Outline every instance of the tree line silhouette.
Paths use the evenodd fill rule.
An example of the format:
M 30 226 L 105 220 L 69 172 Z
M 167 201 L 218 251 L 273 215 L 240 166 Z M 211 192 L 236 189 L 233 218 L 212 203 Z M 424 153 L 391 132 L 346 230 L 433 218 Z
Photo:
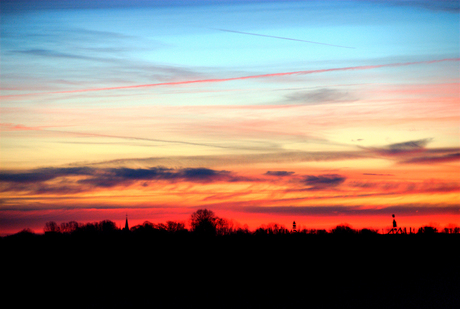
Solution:
M 188 222 L 169 221 L 155 224 L 147 221 L 126 230 L 107 220 L 90 223 L 66 222 L 59 224 L 51 221 L 45 224 L 43 236 L 26 230 L 0 239 L 1 265 L 14 271 L 6 272 L 3 302 L 15 304 L 16 308 L 41 307 L 94 308 L 341 308 L 460 308 L 460 267 L 457 250 L 460 245 L 460 233 L 454 228 L 445 231 L 426 226 L 418 229 L 416 234 L 382 235 L 371 229 L 357 230 L 345 225 L 339 225 L 329 230 L 304 228 L 294 231 L 276 223 L 263 225 L 253 231 L 218 216 L 210 210 L 201 209 L 191 214 Z
M 182 235 L 190 233 L 195 235 L 208 236 L 249 235 L 287 235 L 291 234 L 318 235 L 375 235 L 379 234 L 379 230 L 370 228 L 354 229 L 347 225 L 341 224 L 329 230 L 323 229 L 309 229 L 305 228 L 297 230 L 288 229 L 283 225 L 275 223 L 264 224 L 253 231 L 250 231 L 247 225 L 242 227 L 233 223 L 233 221 L 219 217 L 211 210 L 205 209 L 200 209 L 191 214 L 189 221 L 190 229 L 186 228 L 186 223 L 177 221 L 167 221 L 164 223 L 154 223 L 146 221 L 142 224 L 133 226 L 128 230 L 134 234 L 178 234 Z M 123 228 L 119 228 L 113 221 L 108 220 L 104 220 L 99 222 L 79 223 L 75 221 L 63 222 L 60 225 L 53 221 L 46 222 L 44 229 L 45 234 L 59 233 L 64 234 L 107 234 L 125 232 Z M 426 235 L 439 234 L 460 234 L 460 227 L 449 227 L 439 230 L 435 227 L 429 226 L 422 226 L 413 233 Z M 24 229 L 21 233 L 33 233 L 30 229 Z

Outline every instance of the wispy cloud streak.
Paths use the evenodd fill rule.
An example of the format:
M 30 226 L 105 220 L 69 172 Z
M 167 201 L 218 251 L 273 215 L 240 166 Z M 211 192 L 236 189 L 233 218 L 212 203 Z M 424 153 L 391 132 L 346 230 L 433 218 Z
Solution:
M 351 47 L 326 43 L 319 42 L 306 40 L 305 40 L 283 37 L 268 35 L 245 32 L 223 29 L 216 28 L 215 30 L 226 32 L 241 34 L 256 36 L 272 38 L 279 39 L 294 41 L 302 42 L 307 43 L 323 45 L 329 46 L 342 48 L 355 49 L 355 47 Z
M 422 152 L 426 149 L 426 145 L 433 139 L 428 138 L 426 139 L 409 141 L 401 143 L 392 144 L 382 148 L 373 148 L 375 149 L 370 148 L 369 150 L 385 156 L 397 156 L 410 155 L 416 153 Z
M 284 177 L 285 176 L 290 176 L 294 174 L 296 172 L 290 171 L 268 171 L 264 174 L 270 176 Z
M 8 95 L 0 96 L 0 98 L 4 99 L 23 96 L 25 96 L 59 94 L 66 94 L 105 91 L 116 90 L 122 90 L 144 88 L 167 86 L 173 86 L 194 84 L 207 83 L 219 83 L 233 81 L 255 79 L 286 76 L 297 75 L 304 75 L 324 73 L 330 72 L 349 71 L 367 70 L 374 69 L 396 67 L 415 65 L 429 64 L 452 61 L 460 61 L 460 58 L 448 58 L 442 59 L 425 61 L 394 63 L 378 65 L 373 65 L 359 66 L 313 70 L 288 72 L 254 75 L 238 77 L 214 79 L 189 80 L 187 81 L 169 82 L 150 84 L 123 86 L 98 88 L 94 88 L 73 90 L 49 92 L 33 93 L 26 94 Z
M 344 176 L 335 174 L 328 174 L 326 175 L 321 175 L 317 176 L 311 175 L 306 176 L 304 180 L 305 185 L 310 186 L 310 190 L 321 190 L 335 187 L 343 183 L 346 179 Z
M 79 136 L 96 137 L 111 138 L 131 140 L 135 140 L 151 142 L 155 142 L 175 144 L 179 144 L 195 146 L 199 146 L 224 149 L 252 150 L 257 151 L 269 150 L 271 151 L 276 150 L 280 150 L 276 144 L 269 144 L 267 143 L 260 146 L 250 146 L 238 145 L 234 146 L 218 144 L 210 143 L 202 143 L 180 140 L 171 140 L 163 139 L 147 138 L 128 136 L 123 136 L 103 134 L 89 133 L 69 131 L 46 130 L 46 131 L 53 132 L 78 135 Z
M 447 154 L 438 156 L 427 156 L 417 157 L 406 160 L 400 162 L 398 163 L 405 164 L 427 164 L 444 163 L 448 163 L 460 160 L 460 153 L 456 152 L 458 153 Z

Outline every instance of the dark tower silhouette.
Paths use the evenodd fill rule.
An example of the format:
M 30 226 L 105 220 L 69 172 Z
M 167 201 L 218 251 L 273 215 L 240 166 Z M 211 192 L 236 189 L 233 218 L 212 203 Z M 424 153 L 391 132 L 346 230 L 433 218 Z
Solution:
M 292 230 L 293 232 L 297 232 L 296 227 L 296 223 L 297 222 L 293 221 L 293 225 Z
M 129 231 L 128 218 L 126 213 L 126 217 L 125 226 L 123 230 L 124 231 Z
M 392 229 L 387 233 L 390 234 L 406 234 L 406 232 L 402 232 L 404 231 L 400 228 L 398 230 L 397 225 L 395 218 L 395 216 L 396 215 L 392 214 L 393 220 L 393 225 Z

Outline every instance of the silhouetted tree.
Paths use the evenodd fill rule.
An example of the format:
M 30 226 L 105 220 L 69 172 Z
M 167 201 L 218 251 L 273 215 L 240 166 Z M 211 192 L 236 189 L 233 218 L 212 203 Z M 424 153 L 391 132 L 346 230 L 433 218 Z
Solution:
M 31 229 L 27 228 L 25 229 L 24 229 L 19 232 L 9 236 L 7 236 L 8 238 L 18 240 L 33 241 L 36 237 L 37 239 L 38 235 L 34 233 Z M 1 245 L 1 241 L 0 241 L 0 245 Z M 1 238 L 0 238 L 0 240 L 3 239 Z
M 217 235 L 228 235 L 232 233 L 234 229 L 234 225 L 232 221 L 222 218 L 217 218 L 216 223 L 216 229 Z
M 103 233 L 110 233 L 114 232 L 118 230 L 118 228 L 114 222 L 109 220 L 103 220 L 105 221 L 100 221 L 97 225 L 99 231 Z
M 166 224 L 166 230 L 171 233 L 175 233 L 183 231 L 187 230 L 185 228 L 185 224 L 180 222 L 171 221 L 167 221 Z
M 449 234 L 456 234 L 460 233 L 460 227 L 457 226 L 453 224 L 449 224 L 449 225 L 445 227 L 442 231 L 442 233 Z
M 156 228 L 154 224 L 153 223 L 148 221 L 144 221 L 142 225 L 141 226 L 145 229 L 154 229 Z
M 69 221 L 71 222 L 67 222 L 61 223 L 60 228 L 60 232 L 63 233 L 71 233 L 75 232 L 78 228 L 79 227 L 79 223 L 75 221 Z
M 97 232 L 97 228 L 96 224 L 98 223 L 87 223 L 85 224 L 81 224 L 76 231 L 79 234 L 94 234 Z
M 24 229 L 19 232 L 15 234 L 18 235 L 23 235 L 21 236 L 28 235 L 35 235 L 35 234 L 31 229 L 27 228 Z
M 268 230 L 263 227 L 260 227 L 256 229 L 253 234 L 256 235 L 264 235 L 268 234 Z
M 213 211 L 205 209 L 199 209 L 191 215 L 191 227 L 192 231 L 198 234 L 203 235 L 216 235 L 216 222 L 218 218 Z
M 247 224 L 246 224 L 242 227 L 238 227 L 234 232 L 235 234 L 240 235 L 249 235 L 250 233 L 249 228 Z
M 361 235 L 377 235 L 378 233 L 378 231 L 377 230 L 364 228 L 365 229 L 361 229 L 358 233 Z
M 130 228 L 130 232 L 131 231 L 138 235 L 146 235 L 151 234 L 157 231 L 158 231 L 156 225 L 148 221 L 144 221 L 143 224 L 140 225 L 136 225 Z
M 165 231 L 167 230 L 167 225 L 163 223 L 156 223 L 158 224 L 154 224 L 154 228 L 158 230 Z
M 433 234 L 437 233 L 437 229 L 434 227 L 429 226 L 425 226 L 418 229 L 417 234 L 433 235 Z
M 318 233 L 319 230 L 315 229 L 311 229 L 303 228 L 303 229 L 299 231 L 299 233 L 304 234 L 310 234 L 314 235 Z M 323 230 L 321 231 L 323 231 L 327 233 L 327 231 Z
M 445 227 L 441 232 L 442 233 L 447 234 L 451 234 L 452 233 L 452 229 L 450 228 Z
M 266 225 L 262 224 L 255 232 L 257 234 L 283 234 L 288 233 L 288 231 L 285 227 L 285 226 L 275 223 L 270 223 Z
M 60 229 L 56 222 L 52 221 L 50 221 L 45 223 L 44 232 L 47 233 L 59 233 L 60 231 Z
M 346 225 L 339 225 L 337 226 L 331 230 L 331 233 L 335 235 L 351 235 L 356 234 L 356 231 L 354 230 L 350 227 Z
M 275 223 L 269 223 L 267 226 L 267 227 L 269 234 L 281 234 L 286 233 L 287 229 L 286 230 L 285 226 Z

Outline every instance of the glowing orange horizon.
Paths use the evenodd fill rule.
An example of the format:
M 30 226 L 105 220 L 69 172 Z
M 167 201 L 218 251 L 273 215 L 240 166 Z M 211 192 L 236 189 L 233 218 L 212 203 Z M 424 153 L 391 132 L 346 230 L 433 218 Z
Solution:
M 141 225 L 146 221 L 156 224 L 165 223 L 169 221 L 181 222 L 189 229 L 189 220 L 192 213 L 195 209 L 186 209 L 191 213 L 185 213 L 183 209 L 177 209 L 177 213 L 168 208 L 169 214 L 157 214 L 153 215 L 151 210 L 144 209 L 121 208 L 114 210 L 108 210 L 100 209 L 96 210 L 86 209 L 62 212 L 50 211 L 32 211 L 28 214 L 13 212 L 9 214 L 12 218 L 19 215 L 34 221 L 29 226 L 17 227 L 8 227 L 1 230 L 0 235 L 3 236 L 17 233 L 24 229 L 29 229 L 36 233 L 42 233 L 46 222 L 53 221 L 60 225 L 65 222 L 74 221 L 82 224 L 109 220 L 115 222 L 119 228 L 124 228 L 125 218 L 127 214 L 130 227 Z M 357 230 L 368 228 L 375 230 L 384 235 L 392 226 L 392 215 L 358 216 L 314 216 L 288 215 L 252 214 L 224 211 L 214 211 L 217 216 L 228 220 L 235 229 L 242 228 L 247 228 L 252 232 L 261 227 L 266 227 L 275 223 L 291 231 L 293 221 L 296 221 L 297 230 L 310 229 L 318 230 L 323 229 L 329 231 L 339 225 L 346 225 Z M 430 215 L 412 216 L 400 215 L 396 214 L 397 226 L 408 230 L 416 231 L 419 227 L 430 226 L 435 227 L 439 231 L 445 228 L 459 227 L 460 215 Z M 34 215 L 46 218 L 41 221 L 33 220 Z

